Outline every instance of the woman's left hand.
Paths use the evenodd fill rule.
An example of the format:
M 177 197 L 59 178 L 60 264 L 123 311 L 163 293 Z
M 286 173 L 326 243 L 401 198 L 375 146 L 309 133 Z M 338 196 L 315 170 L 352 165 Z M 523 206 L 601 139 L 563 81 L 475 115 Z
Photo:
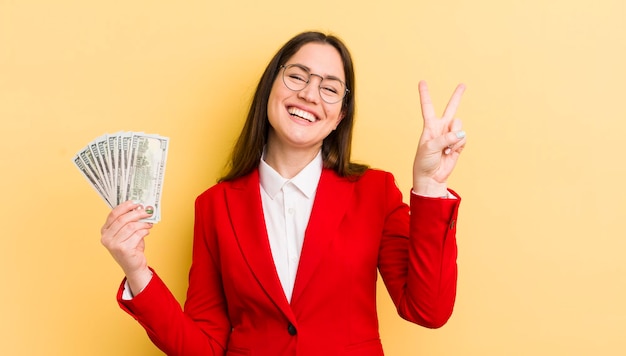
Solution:
M 458 158 L 466 143 L 465 133 L 462 129 L 462 122 L 455 117 L 465 87 L 462 83 L 457 86 L 441 118 L 437 117 L 430 96 L 426 82 L 420 81 L 419 90 L 423 123 L 423 130 L 419 142 L 413 168 L 413 191 L 419 195 L 434 197 L 447 196 L 447 180 L 456 165 Z

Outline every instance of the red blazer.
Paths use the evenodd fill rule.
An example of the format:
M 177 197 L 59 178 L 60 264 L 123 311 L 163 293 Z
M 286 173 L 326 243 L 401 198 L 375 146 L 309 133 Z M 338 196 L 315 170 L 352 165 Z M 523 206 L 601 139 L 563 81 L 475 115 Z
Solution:
M 456 219 L 460 199 L 441 199 L 421 197 L 411 194 L 410 212 L 390 173 L 369 169 L 360 179 L 353 181 L 338 176 L 331 170 L 323 169 L 304 241 L 291 303 L 285 298 L 272 258 L 263 216 L 258 171 L 236 180 L 217 184 L 199 196 L 196 202 L 192 266 L 184 311 L 156 273 L 146 288 L 129 302 L 121 300 L 121 288 L 117 295 L 120 305 L 143 325 L 152 341 L 168 355 L 264 355 L 271 356 L 294 355 L 329 356 L 333 355 L 380 356 L 383 352 L 379 336 L 376 306 L 376 282 L 379 271 L 401 317 L 429 328 L 441 327 L 451 315 L 455 299 L 457 270 Z

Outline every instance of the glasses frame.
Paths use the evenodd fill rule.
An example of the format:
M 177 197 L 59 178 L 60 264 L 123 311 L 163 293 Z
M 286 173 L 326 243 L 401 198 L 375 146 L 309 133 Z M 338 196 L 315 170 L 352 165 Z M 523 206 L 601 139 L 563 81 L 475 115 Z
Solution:
M 310 83 L 312 76 L 316 76 L 321 79 L 320 84 L 318 87 L 318 91 L 321 99 L 325 102 L 329 104 L 335 104 L 341 102 L 350 92 L 345 82 L 337 78 L 331 78 L 340 82 L 341 82 L 344 87 L 344 92 L 340 99 L 336 101 L 329 101 L 325 99 L 321 92 L 322 88 L 321 84 L 326 78 L 318 74 L 312 73 L 305 67 L 299 64 L 286 64 L 279 66 L 282 70 L 282 79 L 283 83 L 288 89 L 292 91 L 297 92 L 304 90 Z M 291 67 L 297 67 L 303 70 L 308 73 L 308 78 L 305 83 L 304 87 L 300 89 L 294 89 L 289 86 L 285 78 L 285 74 L 286 70 Z

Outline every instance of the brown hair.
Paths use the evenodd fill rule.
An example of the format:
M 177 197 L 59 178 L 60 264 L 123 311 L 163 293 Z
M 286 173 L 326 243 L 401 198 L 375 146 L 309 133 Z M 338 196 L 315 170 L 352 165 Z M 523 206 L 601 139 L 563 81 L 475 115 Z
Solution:
M 355 109 L 354 95 L 355 91 L 355 78 L 352 58 L 347 48 L 339 38 L 318 32 L 304 32 L 290 39 L 275 55 L 266 68 L 260 80 L 255 93 L 243 128 L 232 152 L 228 173 L 218 181 L 230 181 L 248 174 L 254 170 L 258 165 L 262 155 L 263 148 L 267 141 L 269 126 L 267 115 L 267 106 L 273 82 L 279 73 L 280 67 L 304 45 L 312 42 L 328 44 L 336 48 L 342 59 L 345 75 L 346 86 L 350 91 L 344 98 L 342 102 L 342 111 L 345 115 L 336 129 L 325 138 L 322 145 L 322 155 L 325 168 L 333 169 L 340 176 L 356 178 L 362 174 L 369 167 L 365 165 L 354 163 L 350 161 L 352 135 Z

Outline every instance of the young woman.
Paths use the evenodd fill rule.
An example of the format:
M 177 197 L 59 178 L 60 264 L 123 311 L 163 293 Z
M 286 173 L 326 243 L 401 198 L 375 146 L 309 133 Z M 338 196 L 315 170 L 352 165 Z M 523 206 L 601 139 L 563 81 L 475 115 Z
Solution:
M 152 341 L 168 355 L 383 355 L 376 310 L 376 280 L 379 271 L 401 318 L 433 329 L 444 325 L 452 313 L 456 289 L 456 220 L 460 198 L 445 184 L 466 142 L 460 121 L 453 117 L 465 87 L 456 89 L 441 119 L 435 116 L 425 82 L 419 84 L 424 126 L 415 158 L 410 206 L 405 204 L 391 174 L 349 161 L 354 115 L 354 74 L 351 56 L 339 38 L 312 31 L 296 35 L 277 52 L 261 77 L 244 127 L 234 149 L 229 173 L 196 199 L 193 253 L 186 303 L 183 310 L 156 273 L 148 267 L 144 253 L 144 240 L 152 226 L 139 220 L 150 216 L 139 204 L 127 201 L 111 211 L 101 231 L 103 243 L 127 275 L 118 292 L 119 305 L 143 325 Z

